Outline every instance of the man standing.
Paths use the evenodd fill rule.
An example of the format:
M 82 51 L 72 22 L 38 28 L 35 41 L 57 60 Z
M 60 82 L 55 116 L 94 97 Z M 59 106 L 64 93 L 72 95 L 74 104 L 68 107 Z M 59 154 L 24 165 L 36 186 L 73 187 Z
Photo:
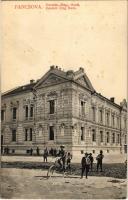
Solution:
M 43 153 L 44 161 L 45 162 L 46 161 L 47 162 L 48 153 L 47 146 L 44 150 L 44 155 Z
M 85 156 L 82 158 L 81 163 L 82 165 L 81 178 L 83 178 L 84 171 L 86 170 L 86 180 L 88 178 L 88 174 L 90 166 L 91 161 L 90 160 L 88 153 L 85 153 Z
M 37 156 L 39 156 L 39 147 L 37 147 L 36 152 L 37 152 Z
M 58 155 L 59 156 L 61 157 L 59 163 L 61 167 L 62 167 L 64 172 L 65 172 L 65 165 L 66 157 L 66 153 L 64 149 L 66 147 L 63 145 L 61 145 L 60 148 Z M 62 160 L 62 165 L 61 163 Z
M 89 156 L 91 162 L 90 167 L 92 172 L 93 167 L 93 163 L 94 159 L 93 158 L 92 153 L 90 153 Z
M 99 168 L 100 167 L 102 173 L 102 161 L 104 157 L 103 152 L 104 151 L 100 150 L 100 154 L 98 154 L 97 158 L 96 156 L 97 164 L 97 173 Z

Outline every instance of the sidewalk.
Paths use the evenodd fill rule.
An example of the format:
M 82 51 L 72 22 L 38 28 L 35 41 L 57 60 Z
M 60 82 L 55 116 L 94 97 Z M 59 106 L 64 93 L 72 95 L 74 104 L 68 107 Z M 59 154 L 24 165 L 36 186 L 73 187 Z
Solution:
M 23 161 L 30 162 L 28 161 L 35 162 L 43 162 L 43 156 L 14 156 L 8 155 L 10 156 L 2 156 L 1 159 L 2 161 L 7 162 L 22 161 Z M 105 155 L 103 161 L 105 163 L 124 163 L 124 162 L 126 159 L 126 155 L 120 154 L 121 155 L 114 154 L 116 155 Z M 79 157 L 73 157 L 72 162 L 73 163 L 81 163 L 81 159 L 84 154 L 82 155 L 80 156 L 82 157 L 77 158 Z M 52 162 L 53 161 L 54 163 L 55 158 L 56 157 L 48 157 L 48 162 Z M 96 163 L 96 154 L 94 157 L 94 163 Z

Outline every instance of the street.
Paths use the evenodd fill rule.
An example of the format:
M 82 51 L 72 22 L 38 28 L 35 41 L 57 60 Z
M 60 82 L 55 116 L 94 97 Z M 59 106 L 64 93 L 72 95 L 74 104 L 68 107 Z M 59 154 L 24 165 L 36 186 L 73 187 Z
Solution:
M 69 176 L 65 178 L 60 174 L 53 174 L 55 175 L 48 180 L 46 176 L 47 172 L 46 166 L 49 167 L 52 163 L 41 163 L 42 158 L 38 157 L 33 157 L 29 158 L 25 157 L 18 157 L 3 157 L 2 161 L 1 176 L 1 180 L 2 184 L 1 189 L 1 198 L 16 198 L 21 199 L 25 198 L 25 199 L 29 198 L 34 199 L 90 199 L 122 199 L 126 198 L 126 180 L 125 169 L 122 164 L 104 164 L 104 173 L 96 173 L 94 164 L 94 172 L 89 173 L 88 179 L 80 179 L 80 164 L 74 163 L 72 166 L 76 168 L 74 174 Z

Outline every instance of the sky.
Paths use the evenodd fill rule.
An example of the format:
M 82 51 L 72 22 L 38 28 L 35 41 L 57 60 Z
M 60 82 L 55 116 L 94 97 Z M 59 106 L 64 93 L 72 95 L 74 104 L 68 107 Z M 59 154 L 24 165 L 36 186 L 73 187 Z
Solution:
M 29 83 L 30 78 L 36 80 L 42 77 L 49 69 L 51 65 L 55 65 L 59 66 L 66 71 L 70 69 L 76 71 L 81 67 L 83 67 L 92 84 L 96 91 L 109 98 L 114 96 L 117 103 L 119 103 L 124 98 L 126 98 L 127 50 L 127 13 L 126 0 L 122 1 L 85 1 L 87 2 L 80 1 L 76 10 L 56 10 L 36 9 L 15 9 L 15 5 L 40 4 L 42 7 L 46 5 L 45 1 L 36 3 L 31 1 L 27 2 L 14 2 L 16 1 L 8 2 L 2 2 L 2 16 L 3 20 L 2 27 L 2 60 L 1 77 L 2 75 L 1 85 L 2 93 L 13 88 Z

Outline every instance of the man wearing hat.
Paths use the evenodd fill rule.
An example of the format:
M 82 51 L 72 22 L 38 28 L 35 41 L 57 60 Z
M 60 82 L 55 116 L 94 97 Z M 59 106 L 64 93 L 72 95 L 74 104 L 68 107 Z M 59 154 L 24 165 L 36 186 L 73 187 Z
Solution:
M 90 166 L 91 160 L 90 162 L 89 154 L 86 152 L 84 157 L 82 158 L 81 163 L 82 165 L 81 178 L 83 178 L 84 171 L 86 170 L 86 180 L 87 178 Z
M 97 158 L 96 156 L 97 164 L 97 173 L 99 168 L 100 167 L 102 173 L 102 161 L 104 157 L 103 152 L 104 151 L 100 150 L 100 154 L 98 154 Z
M 65 170 L 65 166 L 66 156 L 65 149 L 64 151 L 65 146 L 63 145 L 61 145 L 60 148 L 58 155 L 59 156 L 61 157 L 58 163 L 60 164 L 60 165 L 63 169 L 64 172 Z M 62 160 L 62 165 L 61 163 Z

